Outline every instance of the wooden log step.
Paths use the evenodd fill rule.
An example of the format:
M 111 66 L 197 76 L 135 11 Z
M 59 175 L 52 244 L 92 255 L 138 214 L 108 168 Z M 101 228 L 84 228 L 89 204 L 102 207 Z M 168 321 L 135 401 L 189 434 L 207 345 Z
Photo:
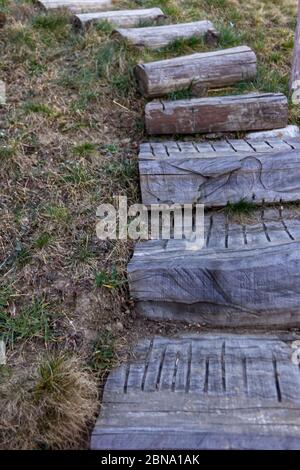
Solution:
M 150 318 L 186 321 L 218 327 L 299 327 L 300 323 L 300 212 L 281 208 L 266 216 L 260 211 L 240 223 L 220 212 L 208 214 L 205 218 L 205 241 L 203 248 L 198 239 L 195 242 L 183 239 L 151 240 L 136 245 L 134 255 L 128 266 L 128 277 L 131 295 L 136 302 L 137 312 Z
M 148 146 L 142 145 L 139 158 L 140 183 L 143 203 L 147 205 L 163 203 L 173 203 L 188 204 L 201 203 L 208 207 L 218 207 L 244 200 L 257 203 L 290 202 L 300 200 L 300 141 L 285 141 L 278 139 L 270 139 L 270 144 L 268 141 L 256 142 L 257 146 L 252 146 L 246 140 L 224 141 L 207 144 L 201 153 L 201 145 L 185 142 L 176 144 L 181 150 L 177 151 L 170 148 L 165 156 L 167 145 L 155 144 Z M 262 148 L 270 146 L 264 153 Z M 206 149 L 207 145 L 211 145 L 211 149 Z
M 114 0 L 39 0 L 38 2 L 44 9 L 49 10 L 55 10 L 65 8 L 69 10 L 73 13 L 90 12 L 97 12 L 101 10 L 105 10 L 110 9 L 114 6 Z
M 298 363 L 290 358 L 295 357 L 295 342 L 300 336 L 294 333 L 277 335 L 259 334 L 232 334 L 221 333 L 185 335 L 174 338 L 156 337 L 140 341 L 131 360 L 110 373 L 105 387 L 101 411 L 91 437 L 91 448 L 95 450 L 139 450 L 187 449 L 206 450 L 244 449 L 263 450 L 288 450 L 300 448 L 300 376 Z
M 92 24 L 101 22 L 106 21 L 110 23 L 115 26 L 120 26 L 124 28 L 139 26 L 141 22 L 146 21 L 151 21 L 155 22 L 160 20 L 166 18 L 166 17 L 160 8 L 150 8 L 148 9 L 124 10 L 109 11 L 105 12 L 85 13 L 75 15 L 74 20 L 75 25 L 82 28 L 84 27 L 88 27 Z
M 158 97 L 176 91 L 190 88 L 195 92 L 202 92 L 206 89 L 211 88 L 226 87 L 242 80 L 249 80 L 255 78 L 257 72 L 256 59 L 255 53 L 248 46 L 241 46 L 233 48 L 211 52 L 199 53 L 181 57 L 159 61 L 141 64 L 135 67 L 135 72 L 141 93 L 147 97 Z
M 184 23 L 180 24 L 159 26 L 139 28 L 121 29 L 122 28 L 116 29 L 114 33 L 117 38 L 124 39 L 134 46 L 143 47 L 154 49 L 164 47 L 179 39 L 199 38 L 203 37 L 208 43 L 213 44 L 217 43 L 218 34 L 213 24 L 209 21 L 196 21 L 198 22 Z
M 252 93 L 252 94 L 228 96 L 204 98 L 199 98 L 187 100 L 167 101 L 160 101 L 156 100 L 147 104 L 145 108 L 145 120 L 147 132 L 151 135 L 160 134 L 185 134 L 227 132 L 250 131 L 266 130 L 286 127 L 288 119 L 288 102 L 286 97 L 280 93 Z

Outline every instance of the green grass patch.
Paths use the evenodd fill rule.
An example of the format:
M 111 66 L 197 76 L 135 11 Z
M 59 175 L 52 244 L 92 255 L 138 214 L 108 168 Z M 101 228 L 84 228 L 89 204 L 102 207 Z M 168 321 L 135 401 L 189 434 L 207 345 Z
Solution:
M 82 157 L 85 157 L 91 154 L 96 150 L 97 146 L 97 145 L 92 143 L 86 142 L 84 142 L 84 143 L 76 145 L 73 148 L 73 153 Z
M 49 117 L 53 115 L 53 112 L 49 106 L 42 103 L 40 103 L 32 101 L 27 101 L 23 106 L 23 110 L 28 113 L 39 113 Z
M 235 203 L 228 203 L 225 209 L 228 214 L 231 215 L 249 215 L 253 213 L 256 209 L 256 206 L 254 202 L 248 201 L 244 199 L 243 199 Z
M 52 337 L 51 328 L 51 324 L 53 320 L 53 314 L 48 309 L 48 304 L 42 299 L 36 299 L 31 303 L 24 306 L 18 311 L 14 313 L 11 313 L 0 305 L 0 333 L 6 342 L 12 348 L 16 342 L 19 341 L 31 340 L 35 338 L 41 339 L 45 342 L 48 342 Z
M 53 237 L 52 236 L 49 232 L 44 232 L 36 239 L 35 244 L 35 245 L 38 249 L 42 249 L 48 246 L 50 243 Z
M 117 358 L 115 351 L 115 340 L 113 334 L 109 332 L 104 332 L 100 334 L 94 345 L 91 357 L 90 364 L 93 370 L 102 373 L 106 371 L 111 369 L 115 363 Z
M 32 26 L 36 29 L 45 30 L 57 33 L 59 31 L 64 31 L 67 26 L 70 22 L 68 15 L 63 14 L 51 13 L 46 14 L 41 14 L 34 17 L 32 21 Z
M 53 222 L 57 223 L 64 224 L 70 221 L 71 215 L 69 210 L 66 206 L 51 204 L 53 205 L 48 205 L 45 209 L 45 215 L 50 218 Z
M 122 278 L 114 268 L 111 272 L 102 271 L 95 273 L 95 284 L 97 288 L 104 287 L 111 289 L 114 289 L 119 287 L 125 282 Z

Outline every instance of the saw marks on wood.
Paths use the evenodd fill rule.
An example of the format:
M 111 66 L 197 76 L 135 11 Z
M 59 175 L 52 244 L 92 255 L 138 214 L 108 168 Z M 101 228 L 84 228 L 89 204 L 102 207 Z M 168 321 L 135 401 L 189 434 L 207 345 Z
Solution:
M 92 435 L 92 449 L 279 449 L 300 449 L 300 377 L 299 366 L 292 361 L 294 335 L 241 335 L 221 334 L 203 334 L 173 338 L 158 337 L 140 342 L 132 360 L 110 373 L 104 392 L 103 406 Z
M 139 165 L 142 199 L 144 204 L 175 203 L 185 204 L 202 203 L 207 207 L 217 207 L 246 200 L 260 204 L 264 202 L 287 202 L 300 200 L 300 141 L 273 139 L 263 141 L 227 140 L 203 143 L 189 142 L 183 142 L 149 143 L 140 145 Z
M 199 241 L 193 242 L 185 239 L 153 240 L 142 242 L 136 245 L 134 255 L 128 266 L 128 277 L 131 295 L 137 302 L 136 307 L 138 312 L 151 318 L 187 321 L 207 325 L 227 327 L 245 327 L 254 328 L 259 326 L 300 327 L 300 215 L 298 210 L 288 210 L 280 208 L 269 211 L 265 209 L 252 215 L 252 219 L 239 222 L 223 212 L 214 212 L 205 216 L 204 248 Z

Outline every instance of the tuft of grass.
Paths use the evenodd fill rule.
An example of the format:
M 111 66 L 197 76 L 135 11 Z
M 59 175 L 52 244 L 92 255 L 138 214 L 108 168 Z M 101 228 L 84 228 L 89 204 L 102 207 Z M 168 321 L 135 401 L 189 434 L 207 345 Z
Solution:
M 45 30 L 57 33 L 59 31 L 63 31 L 69 23 L 69 19 L 68 15 L 56 13 L 49 13 L 47 14 L 41 14 L 34 17 L 32 21 L 33 28 Z
M 75 186 L 78 186 L 87 184 L 91 182 L 91 176 L 86 167 L 80 164 L 72 164 L 74 165 L 65 166 L 64 164 L 64 173 L 62 176 L 63 181 L 64 181 L 71 184 Z
M 187 88 L 189 89 L 180 90 L 172 92 L 168 94 L 168 99 L 174 101 L 172 100 L 190 99 L 193 95 L 191 88 Z
M 129 160 L 122 160 L 124 161 L 116 162 L 112 162 L 108 163 L 105 167 L 105 172 L 109 175 L 117 179 L 122 178 L 129 180 L 130 180 L 136 177 L 137 173 L 137 169 L 135 163 Z
M 122 96 L 126 97 L 132 89 L 133 85 L 133 83 L 135 83 L 133 75 L 133 69 L 130 67 L 128 67 L 127 71 L 113 74 L 110 80 L 110 83 L 115 90 Z
M 101 46 L 98 51 L 96 58 L 96 69 L 98 77 L 103 77 L 108 76 L 110 68 L 117 59 L 120 49 L 120 45 L 112 41 L 108 41 Z
M 53 320 L 53 314 L 48 309 L 48 304 L 42 299 L 35 299 L 33 302 L 22 307 L 20 311 L 11 313 L 0 305 L 0 334 L 11 348 L 13 348 L 16 342 L 20 340 L 31 340 L 35 338 L 41 339 L 46 343 L 52 338 L 51 329 L 51 324 Z
M 5 449 L 63 449 L 80 448 L 83 444 L 83 436 L 86 435 L 97 410 L 97 382 L 90 372 L 82 363 L 77 356 L 68 356 L 62 353 L 43 357 L 27 376 L 16 377 L 14 374 L 0 385 L 0 395 L 2 406 L 0 412 L 0 448 Z
M 75 264 L 82 263 L 80 264 L 85 264 L 89 262 L 95 255 L 91 248 L 88 245 L 88 240 L 84 240 L 86 241 L 80 241 L 80 242 L 74 251 L 72 258 L 72 259 Z
M 104 20 L 105 21 L 98 22 L 96 25 L 96 30 L 105 33 L 111 33 L 114 29 L 114 28 L 113 24 L 108 21 Z
M 110 289 L 114 289 L 120 287 L 124 282 L 122 278 L 116 270 L 115 268 L 110 272 L 102 271 L 95 273 L 95 281 L 96 287 L 100 288 L 101 287 L 105 287 Z
M 46 105 L 45 104 L 32 101 L 27 101 L 23 106 L 24 111 L 34 113 L 38 113 L 43 114 L 47 116 L 51 116 L 53 113 L 53 111 Z
M 70 219 L 70 213 L 68 208 L 64 206 L 60 205 L 48 205 L 45 210 L 45 215 L 55 222 L 56 223 L 63 223 L 63 224 L 67 223 Z
M 49 245 L 52 239 L 52 235 L 48 232 L 44 232 L 36 239 L 35 244 L 35 245 L 38 249 L 42 249 L 45 247 Z
M 100 372 L 102 374 L 111 369 L 114 365 L 116 361 L 115 344 L 115 340 L 113 334 L 106 331 L 100 334 L 94 344 L 90 362 L 92 369 L 99 373 Z
M 9 146 L 0 146 L 0 158 L 1 160 L 5 160 L 10 158 L 14 156 L 15 152 L 15 149 L 13 147 Z
M 82 157 L 85 157 L 89 155 L 94 152 L 97 147 L 95 144 L 87 142 L 80 144 L 73 147 L 73 153 Z
M 190 51 L 188 50 L 198 49 L 202 50 L 202 49 L 206 48 L 205 42 L 204 38 L 198 37 L 191 37 L 193 38 L 183 39 L 177 39 L 167 46 L 163 47 L 160 51 L 165 54 L 183 55 L 184 54 L 188 52 Z
M 0 286 L 0 311 L 2 311 L 8 307 L 10 299 L 14 296 L 15 292 L 12 286 L 11 285 L 3 284 L 4 285 Z
M 110 144 L 107 144 L 105 147 L 105 149 L 108 153 L 113 154 L 117 153 L 119 151 L 119 147 L 115 144 L 114 143 Z
M 17 265 L 21 268 L 22 268 L 28 264 L 31 260 L 32 256 L 30 250 L 27 248 L 21 245 L 19 246 L 18 246 L 16 250 L 17 252 Z
M 222 24 L 224 25 L 219 25 L 218 29 L 219 33 L 219 38 L 218 42 L 220 48 L 233 47 L 238 46 L 242 44 L 246 41 L 246 34 L 237 29 L 235 26 L 226 25 Z
M 229 215 L 249 215 L 255 211 L 256 207 L 255 203 L 243 199 L 235 203 L 228 203 L 225 209 L 226 211 Z

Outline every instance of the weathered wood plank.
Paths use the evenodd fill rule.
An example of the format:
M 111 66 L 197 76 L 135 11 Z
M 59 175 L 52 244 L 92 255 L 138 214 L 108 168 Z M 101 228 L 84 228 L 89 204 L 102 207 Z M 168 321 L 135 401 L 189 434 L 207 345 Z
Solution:
M 69 10 L 73 13 L 90 12 L 97 12 L 103 10 L 111 9 L 114 5 L 114 0 L 38 0 L 38 4 L 40 4 L 44 9 L 49 10 L 56 10 L 61 8 L 65 8 Z
M 217 220 L 212 225 L 209 242 L 201 249 L 186 240 L 150 241 L 137 245 L 135 254 L 128 266 L 128 277 L 132 297 L 137 301 L 137 310 L 142 314 L 152 318 L 181 320 L 218 326 L 243 326 L 252 327 L 262 326 L 287 327 L 300 325 L 300 249 L 299 216 L 280 210 L 273 220 L 264 217 L 260 211 L 255 215 L 256 223 L 243 223 L 240 232 L 237 223 L 232 224 L 229 218 L 226 223 Z
M 116 37 L 126 40 L 131 44 L 138 47 L 146 47 L 152 49 L 164 47 L 179 39 L 189 39 L 195 37 L 204 37 L 208 43 L 216 43 L 217 41 L 218 34 L 213 24 L 209 21 L 196 21 L 198 22 L 185 23 L 170 25 L 159 26 L 139 28 L 134 28 L 124 29 L 120 28 L 116 29 L 114 33 Z
M 166 202 L 186 204 L 195 203 L 203 203 L 207 207 L 216 207 L 238 202 L 242 199 L 258 203 L 267 202 L 290 202 L 300 200 L 300 149 L 294 149 L 286 142 L 278 143 L 263 143 L 269 146 L 267 153 L 257 153 L 243 140 L 242 151 L 235 152 L 231 148 L 231 153 L 227 151 L 222 158 L 222 149 L 215 146 L 216 152 L 211 152 L 207 155 L 195 152 L 191 153 L 180 152 L 160 159 L 143 158 L 143 152 L 140 153 L 139 162 L 140 180 L 143 203 L 148 205 Z M 237 141 L 232 141 L 232 146 L 239 147 Z
M 231 85 L 242 80 L 249 80 L 255 78 L 257 71 L 255 54 L 247 45 L 233 48 L 211 52 L 199 53 L 166 60 L 140 64 L 136 66 L 135 71 L 141 93 L 147 97 L 159 97 L 175 91 L 191 88 L 195 91 L 202 92 L 206 89 L 223 87 Z
M 292 67 L 290 83 L 290 90 L 293 91 L 299 89 L 300 81 L 299 83 L 300 77 L 300 0 L 298 0 L 298 6 L 297 25 L 295 35 L 294 47 L 292 63 Z
M 300 139 L 300 130 L 298 126 L 296 125 L 289 125 L 286 127 L 281 129 L 269 130 L 271 131 L 256 132 L 248 133 L 246 136 L 247 139 L 252 140 L 264 140 L 262 139 L 268 140 L 269 138 L 292 139 L 296 139 L 296 138 Z
M 77 27 L 88 27 L 92 24 L 94 24 L 105 21 L 110 23 L 114 26 L 118 26 L 124 28 L 128 28 L 136 26 L 139 26 L 141 22 L 146 21 L 151 21 L 155 22 L 164 19 L 166 17 L 160 8 L 150 8 L 148 9 L 124 10 L 119 10 L 103 12 L 86 13 L 78 14 L 74 16 L 74 22 Z
M 105 386 L 102 409 L 92 435 L 91 448 L 96 449 L 189 449 L 291 449 L 300 447 L 300 397 L 299 392 L 300 380 L 299 367 L 291 362 L 292 344 L 298 335 L 245 335 L 217 333 L 211 334 L 187 335 L 175 338 L 156 337 L 150 342 L 158 358 L 157 373 L 153 375 L 147 390 L 143 387 L 145 372 L 149 366 L 149 357 L 134 359 L 112 372 L 115 377 L 119 375 L 119 392 Z M 123 369 L 137 371 L 136 379 L 131 389 L 125 386 Z
M 271 153 L 275 150 L 283 148 L 294 149 L 300 149 L 300 139 L 290 139 L 272 138 L 269 143 L 268 139 L 263 140 L 241 139 L 232 139 L 213 141 L 165 141 L 161 143 L 153 141 L 140 144 L 139 158 L 143 160 L 156 159 L 181 156 L 184 157 L 188 155 L 207 157 L 216 156 L 233 155 L 237 152 L 250 155 L 252 153 Z
M 202 98 L 188 100 L 168 101 L 154 101 L 147 104 L 145 110 L 145 121 L 148 134 L 187 134 L 217 132 L 228 132 L 271 129 L 284 127 L 287 123 L 288 115 L 288 106 L 287 99 L 283 94 L 261 93 L 254 93 L 252 94 L 244 95 Z

